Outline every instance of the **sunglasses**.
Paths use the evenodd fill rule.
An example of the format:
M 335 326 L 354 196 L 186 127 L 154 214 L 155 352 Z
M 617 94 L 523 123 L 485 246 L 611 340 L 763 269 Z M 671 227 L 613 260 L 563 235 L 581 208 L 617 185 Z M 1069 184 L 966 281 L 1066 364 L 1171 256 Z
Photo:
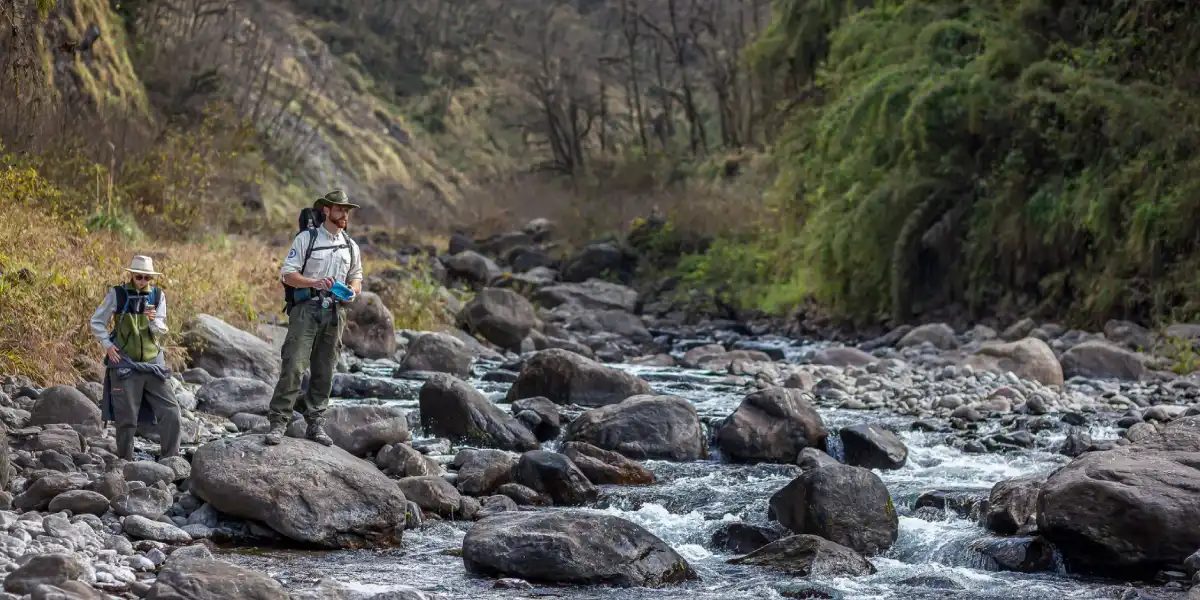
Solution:
M 147 275 L 143 275 L 138 274 L 133 276 L 136 281 L 153 281 L 153 276 Z

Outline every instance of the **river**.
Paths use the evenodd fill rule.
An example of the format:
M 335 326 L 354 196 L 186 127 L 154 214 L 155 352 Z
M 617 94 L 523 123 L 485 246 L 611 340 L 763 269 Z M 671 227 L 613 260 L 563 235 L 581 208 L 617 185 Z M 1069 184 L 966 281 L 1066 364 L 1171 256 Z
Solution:
M 869 558 L 879 572 L 866 577 L 799 580 L 757 568 L 727 564 L 734 555 L 712 549 L 711 534 L 726 521 L 766 522 L 768 498 L 800 472 L 792 465 L 730 465 L 716 459 L 691 463 L 645 462 L 659 482 L 649 486 L 603 486 L 600 501 L 582 509 L 620 516 L 640 524 L 675 548 L 700 573 L 699 581 L 657 589 L 618 589 L 538 586 L 531 590 L 495 589 L 494 581 L 468 575 L 456 553 L 471 523 L 429 521 L 419 530 L 406 532 L 402 550 L 310 552 L 263 549 L 228 553 L 227 558 L 242 565 L 266 571 L 290 587 L 305 587 L 327 577 L 365 587 L 405 584 L 455 600 L 540 598 L 650 600 L 708 600 L 837 597 L 848 599 L 1035 599 L 1064 598 L 1084 600 L 1122 598 L 1129 586 L 1072 577 L 1062 571 L 1033 574 L 1001 572 L 992 560 L 972 549 L 981 542 L 998 538 L 974 522 L 948 512 L 912 509 L 919 494 L 931 490 L 988 490 L 998 481 L 1054 469 L 1068 460 L 1052 450 L 1064 437 L 1061 431 L 1036 432 L 1034 448 L 1005 454 L 970 454 L 948 445 L 947 434 L 909 430 L 912 417 L 822 407 L 818 409 L 829 430 L 870 420 L 900 422 L 910 457 L 902 469 L 878 472 L 890 491 L 899 515 L 899 539 L 887 553 Z M 730 383 L 728 375 L 667 367 L 641 367 L 613 365 L 640 374 L 661 392 L 680 396 L 694 403 L 702 419 L 727 416 L 734 410 L 750 388 Z M 482 375 L 497 365 L 476 364 L 474 385 L 495 400 L 501 400 L 508 384 L 483 381 Z M 775 341 L 788 361 L 800 360 L 817 346 Z M 388 402 L 415 411 L 420 381 L 394 380 L 412 389 L 410 399 Z M 1094 440 L 1116 439 L 1117 430 L 1107 426 L 1092 426 Z M 807 596 L 799 590 L 815 582 L 828 594 Z M 364 371 L 385 378 L 390 367 L 366 365 Z M 546 442 L 545 449 L 555 450 L 560 442 Z

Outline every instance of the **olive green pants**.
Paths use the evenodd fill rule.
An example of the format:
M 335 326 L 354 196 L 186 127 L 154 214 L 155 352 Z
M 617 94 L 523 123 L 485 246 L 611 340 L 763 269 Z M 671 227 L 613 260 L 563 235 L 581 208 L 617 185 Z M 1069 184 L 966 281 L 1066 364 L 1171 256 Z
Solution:
M 281 352 L 282 362 L 281 373 L 273 393 L 268 416 L 272 424 L 291 422 L 293 410 L 299 411 L 309 423 L 321 418 L 327 407 L 345 320 L 345 309 L 337 306 L 324 309 L 318 304 L 303 302 L 292 307 L 289 313 L 288 331 Z M 305 369 L 311 370 L 306 392 L 301 396 L 301 384 Z

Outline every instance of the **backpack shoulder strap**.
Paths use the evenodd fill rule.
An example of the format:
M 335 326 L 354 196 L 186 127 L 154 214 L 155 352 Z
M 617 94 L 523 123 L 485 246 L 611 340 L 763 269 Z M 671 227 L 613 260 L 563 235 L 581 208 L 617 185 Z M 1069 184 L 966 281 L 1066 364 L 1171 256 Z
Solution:
M 127 290 L 125 289 L 124 285 L 116 285 L 111 288 L 115 294 L 116 302 L 116 307 L 113 314 L 123 314 L 127 308 L 128 296 Z
M 309 239 L 302 263 L 300 274 L 302 275 L 310 258 L 315 246 L 318 233 L 316 228 L 308 228 L 307 231 L 309 234 Z
M 151 304 L 157 309 L 161 306 L 162 294 L 160 288 L 156 287 L 150 287 L 150 295 L 152 300 Z
M 355 270 L 358 259 L 357 244 L 352 239 L 347 232 L 343 231 L 343 235 L 346 241 L 346 244 L 351 254 L 351 260 L 348 274 L 353 272 Z

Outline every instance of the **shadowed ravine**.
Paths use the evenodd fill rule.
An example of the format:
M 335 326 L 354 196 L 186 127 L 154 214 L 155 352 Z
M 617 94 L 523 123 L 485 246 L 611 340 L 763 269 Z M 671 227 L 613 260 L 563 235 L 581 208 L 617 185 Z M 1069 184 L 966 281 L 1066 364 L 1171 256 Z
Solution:
M 727 520 L 766 523 L 768 498 L 801 472 L 793 465 L 739 465 L 722 463 L 715 454 L 707 461 L 684 463 L 644 461 L 659 481 L 651 486 L 603 486 L 600 500 L 583 508 L 626 518 L 648 528 L 688 560 L 701 580 L 657 589 L 535 586 L 533 590 L 495 589 L 495 581 L 467 574 L 458 550 L 471 522 L 427 522 L 419 530 L 405 532 L 403 549 L 386 551 L 301 552 L 269 549 L 229 552 L 227 559 L 272 574 L 289 587 L 308 586 L 325 577 L 366 586 L 404 584 L 457 599 L 557 597 L 561 598 L 688 599 L 815 597 L 794 592 L 818 583 L 846 598 L 948 598 L 1015 599 L 1068 598 L 1086 599 L 1119 598 L 1130 589 L 1126 584 L 1079 579 L 1063 572 L 1028 574 L 999 571 L 993 560 L 972 549 L 981 541 L 999 539 L 972 520 L 931 508 L 914 511 L 913 503 L 922 492 L 933 490 L 970 490 L 986 492 L 998 481 L 1052 469 L 1070 460 L 1052 450 L 1065 437 L 1062 431 L 1037 432 L 1033 448 L 1004 454 L 970 454 L 947 445 L 947 434 L 909 430 L 913 418 L 872 411 L 844 410 L 821 405 L 819 411 L 829 430 L 869 420 L 897 422 L 910 453 L 902 469 L 878 472 L 887 485 L 900 518 L 898 541 L 885 554 L 869 557 L 879 572 L 869 576 L 849 578 L 792 578 L 754 567 L 727 564 L 736 555 L 714 550 L 710 540 L 714 531 Z M 730 414 L 748 391 L 740 385 L 730 385 L 727 375 L 680 369 L 619 365 L 646 378 L 657 390 L 691 400 L 706 423 Z M 501 401 L 508 385 L 478 379 L 495 365 L 476 363 L 472 383 L 495 401 Z M 411 389 L 411 399 L 388 402 L 414 411 L 421 380 L 391 380 Z M 795 361 L 815 351 L 816 345 L 784 347 L 786 360 Z M 1090 432 L 1096 441 L 1115 439 L 1116 429 L 1094 426 Z M 365 364 L 363 370 L 374 375 L 391 372 Z M 561 441 L 544 443 L 545 449 L 557 449 Z M 831 442 L 830 451 L 837 458 L 841 447 Z M 998 425 L 983 421 L 981 432 Z

